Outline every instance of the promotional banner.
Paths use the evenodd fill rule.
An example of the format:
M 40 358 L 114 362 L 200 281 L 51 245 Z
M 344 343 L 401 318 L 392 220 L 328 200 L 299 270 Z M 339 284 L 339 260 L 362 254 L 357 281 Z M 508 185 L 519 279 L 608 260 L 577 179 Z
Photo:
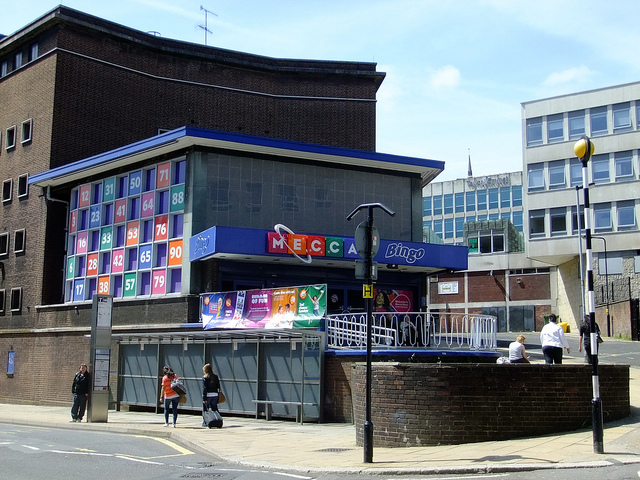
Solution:
M 207 293 L 201 295 L 201 317 L 204 329 L 215 329 L 272 328 L 319 328 L 326 313 L 326 298 L 327 284 L 243 291 Z
M 413 308 L 413 292 L 409 290 L 393 289 L 374 289 L 373 312 L 399 312 L 401 313 L 414 311 Z

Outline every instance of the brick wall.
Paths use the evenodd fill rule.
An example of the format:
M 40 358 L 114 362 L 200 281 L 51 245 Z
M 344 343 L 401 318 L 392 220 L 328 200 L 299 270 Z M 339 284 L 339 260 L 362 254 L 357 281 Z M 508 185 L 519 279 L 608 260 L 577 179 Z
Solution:
M 493 271 L 492 275 L 487 274 L 490 272 L 469 272 L 468 276 L 469 290 L 469 302 L 489 302 L 504 301 L 506 296 L 505 281 L 505 275 L 504 271 Z
M 592 394 L 591 365 L 506 365 L 488 364 L 466 365 L 442 365 L 373 363 L 372 368 L 372 420 L 374 427 L 374 446 L 412 446 L 467 443 L 543 435 L 582 428 L 591 423 L 591 400 Z M 605 422 L 623 418 L 630 414 L 629 382 L 629 367 L 621 365 L 601 365 L 599 370 L 601 394 Z M 357 443 L 362 446 L 365 405 L 365 363 L 354 364 L 351 378 Z

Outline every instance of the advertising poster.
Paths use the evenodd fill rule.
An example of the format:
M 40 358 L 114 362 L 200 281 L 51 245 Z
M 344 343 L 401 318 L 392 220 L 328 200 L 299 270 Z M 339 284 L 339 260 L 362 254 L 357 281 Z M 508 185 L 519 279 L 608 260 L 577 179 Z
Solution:
M 210 293 L 201 295 L 201 316 L 204 329 L 239 328 L 319 328 L 326 313 L 326 284 L 243 291 Z
M 393 289 L 374 289 L 374 293 L 373 312 L 399 312 L 401 313 L 413 311 L 413 292 L 409 290 Z

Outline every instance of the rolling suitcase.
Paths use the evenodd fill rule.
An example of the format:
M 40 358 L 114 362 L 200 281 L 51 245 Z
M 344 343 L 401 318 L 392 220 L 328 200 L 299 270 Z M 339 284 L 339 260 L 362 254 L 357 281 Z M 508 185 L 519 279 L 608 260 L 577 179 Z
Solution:
M 219 412 L 220 411 L 208 409 L 203 412 L 203 416 L 205 424 L 210 428 L 222 428 L 223 424 L 223 420 Z

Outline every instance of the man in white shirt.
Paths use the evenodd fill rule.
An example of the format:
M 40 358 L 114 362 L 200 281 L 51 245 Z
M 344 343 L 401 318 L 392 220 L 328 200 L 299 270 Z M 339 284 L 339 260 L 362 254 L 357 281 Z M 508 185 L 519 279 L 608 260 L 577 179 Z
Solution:
M 570 346 L 564 334 L 564 329 L 556 324 L 557 318 L 555 314 L 549 314 L 549 323 L 544 326 L 540 334 L 540 339 L 542 346 L 542 350 L 546 364 L 562 364 L 563 350 L 563 346 L 570 354 Z

